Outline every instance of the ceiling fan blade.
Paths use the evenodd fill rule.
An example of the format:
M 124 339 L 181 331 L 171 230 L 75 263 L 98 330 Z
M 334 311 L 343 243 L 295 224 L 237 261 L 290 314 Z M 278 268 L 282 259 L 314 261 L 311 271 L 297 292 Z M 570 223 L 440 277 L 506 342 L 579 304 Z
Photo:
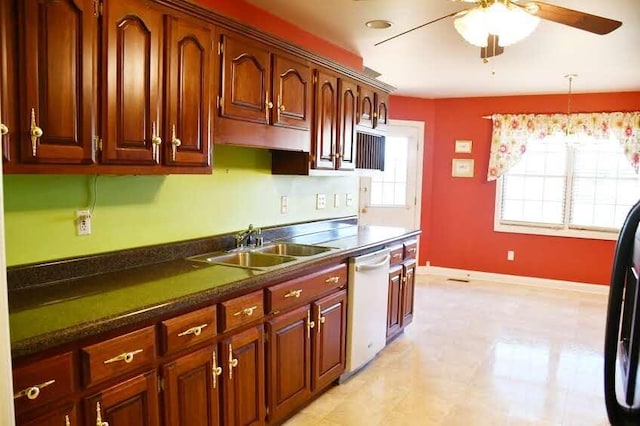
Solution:
M 519 5 L 529 10 L 539 9 L 531 13 L 541 18 L 590 32 L 602 35 L 607 34 L 620 27 L 622 22 L 566 8 L 542 2 L 537 1 L 521 5 Z
M 481 57 L 486 63 L 488 60 L 488 58 L 496 56 L 501 54 L 504 52 L 504 48 L 498 44 L 498 35 L 489 34 L 488 38 L 487 47 L 481 47 Z
M 466 11 L 467 9 L 459 11 L 441 17 L 417 26 L 388 38 L 374 44 L 374 46 L 378 46 L 389 41 L 406 34 L 426 26 L 433 23 L 440 21 L 447 18 L 455 16 L 460 13 Z

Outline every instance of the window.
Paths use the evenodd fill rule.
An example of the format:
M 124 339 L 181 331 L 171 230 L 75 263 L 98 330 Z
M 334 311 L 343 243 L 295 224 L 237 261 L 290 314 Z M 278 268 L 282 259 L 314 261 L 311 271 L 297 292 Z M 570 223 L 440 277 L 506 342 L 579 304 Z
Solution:
M 407 191 L 407 160 L 409 139 L 406 137 L 397 137 L 387 136 L 385 144 L 385 171 L 374 173 L 372 177 L 370 202 L 372 206 L 405 206 L 407 203 L 406 197 Z
M 572 143 L 561 133 L 542 138 L 532 137 L 527 139 L 526 150 L 521 159 L 499 178 L 496 193 L 495 230 L 501 231 L 592 238 L 615 239 L 628 211 L 640 198 L 640 181 L 624 153 L 621 145 L 613 134 L 606 138 L 592 138 L 584 136 Z

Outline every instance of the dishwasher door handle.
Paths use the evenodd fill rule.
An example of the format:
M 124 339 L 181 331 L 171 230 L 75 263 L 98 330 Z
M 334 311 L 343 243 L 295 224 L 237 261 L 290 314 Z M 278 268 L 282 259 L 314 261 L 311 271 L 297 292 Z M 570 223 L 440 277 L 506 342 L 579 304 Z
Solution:
M 364 271 L 369 271 L 381 268 L 386 266 L 387 268 L 389 265 L 389 261 L 391 256 L 388 253 L 383 260 L 377 263 L 371 264 L 362 264 L 360 265 L 356 264 L 355 268 L 357 272 Z

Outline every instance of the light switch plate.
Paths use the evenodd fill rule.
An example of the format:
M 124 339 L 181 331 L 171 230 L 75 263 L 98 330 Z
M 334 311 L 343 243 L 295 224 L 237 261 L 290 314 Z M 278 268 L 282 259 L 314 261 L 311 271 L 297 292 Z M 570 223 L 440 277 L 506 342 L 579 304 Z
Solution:
M 288 198 L 286 195 L 282 195 L 281 197 L 280 204 L 280 210 L 281 214 L 286 214 L 288 209 Z
M 316 209 L 325 209 L 326 207 L 326 195 L 324 194 L 317 194 L 316 197 Z

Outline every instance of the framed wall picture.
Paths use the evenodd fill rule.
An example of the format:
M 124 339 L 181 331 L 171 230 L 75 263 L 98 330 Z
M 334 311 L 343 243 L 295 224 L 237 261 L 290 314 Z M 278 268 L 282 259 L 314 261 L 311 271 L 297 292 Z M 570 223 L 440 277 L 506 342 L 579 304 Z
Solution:
M 474 176 L 474 159 L 452 159 L 452 177 L 459 177 L 470 178 Z
M 455 153 L 472 153 L 472 140 L 456 140 L 455 143 Z

